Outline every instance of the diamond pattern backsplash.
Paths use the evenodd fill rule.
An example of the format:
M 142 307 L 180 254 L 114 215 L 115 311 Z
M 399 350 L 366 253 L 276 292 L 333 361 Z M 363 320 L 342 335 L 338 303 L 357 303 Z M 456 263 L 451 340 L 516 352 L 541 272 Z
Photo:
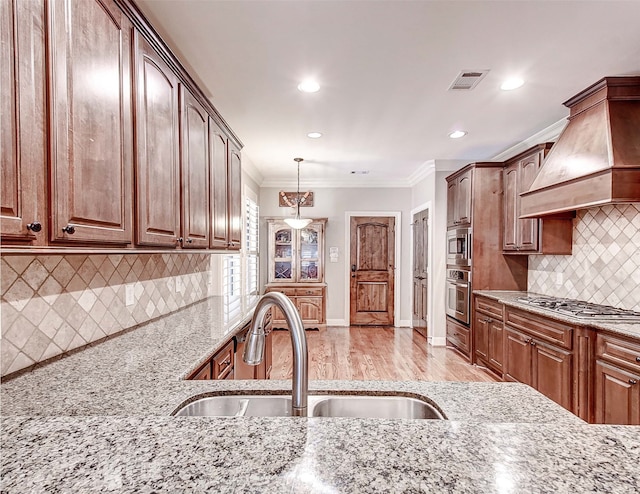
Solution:
M 569 256 L 529 256 L 528 287 L 529 291 L 560 297 L 564 297 L 640 311 L 640 203 L 605 206 L 579 211 L 574 221 L 573 234 L 573 254 Z M 558 273 L 562 273 L 563 282 L 558 283 Z
M 3 376 L 134 326 L 174 311 L 208 296 L 211 254 L 166 254 L 85 255 L 3 255 L 0 261 L 1 287 L 1 375 Z M 127 286 L 129 291 L 131 305 L 127 305 Z

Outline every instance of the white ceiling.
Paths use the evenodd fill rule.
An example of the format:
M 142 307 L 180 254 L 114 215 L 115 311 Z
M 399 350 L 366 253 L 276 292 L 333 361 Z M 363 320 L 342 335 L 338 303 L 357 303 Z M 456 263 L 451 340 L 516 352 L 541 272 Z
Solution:
M 604 76 L 640 74 L 640 0 L 620 1 L 355 1 L 136 0 L 138 5 L 190 72 L 244 144 L 243 161 L 258 170 L 263 185 L 287 185 L 295 182 L 296 169 L 293 157 L 304 157 L 300 178 L 304 185 L 407 185 L 433 160 L 487 160 L 569 115 L 562 103 Z M 446 91 L 461 70 L 491 69 L 488 75 L 472 91 Z M 503 79 L 517 74 L 526 81 L 522 88 L 507 93 L 498 88 Z M 321 84 L 321 91 L 308 95 L 297 90 L 297 83 L 311 76 Z M 454 129 L 465 129 L 469 135 L 456 141 L 446 137 Z M 318 130 L 325 135 L 314 141 L 305 135 Z M 369 170 L 369 175 L 350 175 L 351 170 Z

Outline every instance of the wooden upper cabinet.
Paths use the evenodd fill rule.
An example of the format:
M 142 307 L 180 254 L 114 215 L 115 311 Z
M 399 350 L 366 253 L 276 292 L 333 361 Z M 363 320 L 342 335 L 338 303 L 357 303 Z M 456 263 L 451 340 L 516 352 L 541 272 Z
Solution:
M 3 243 L 15 243 L 31 245 L 41 245 L 46 243 L 47 233 L 46 193 L 45 180 L 46 157 L 45 83 L 44 33 L 42 27 L 44 23 L 44 3 L 36 0 L 3 0 L 0 4 L 0 101 L 0 171 L 1 206 L 0 213 L 0 230 Z
M 472 174 L 473 170 L 469 169 L 463 173 L 452 178 L 448 181 L 447 204 L 447 227 L 463 227 L 471 225 L 472 189 Z
M 142 245 L 175 247 L 179 245 L 180 229 L 180 171 L 178 125 L 178 80 L 176 76 L 155 50 L 140 34 L 135 32 L 136 79 L 136 165 L 135 169 L 136 181 L 136 243 Z
M 186 248 L 209 248 L 209 151 L 208 116 L 204 108 L 185 87 L 181 86 L 180 96 L 181 102 L 182 195 L 182 246 Z
M 131 214 L 132 193 L 131 186 L 133 143 L 131 96 L 131 22 L 111 0 L 87 0 L 80 2 L 53 0 L 49 4 L 49 37 L 50 151 L 51 229 L 49 233 L 51 242 L 126 244 L 132 241 Z
M 572 223 L 570 217 L 541 219 L 535 218 L 519 218 L 521 214 L 521 205 L 520 194 L 529 190 L 544 160 L 553 143 L 546 143 L 534 147 L 513 158 L 506 163 L 503 173 L 504 195 L 504 218 L 503 251 L 510 253 L 520 253 L 571 254 L 572 232 Z
M 210 235 L 210 248 L 225 249 L 228 247 L 228 216 L 227 191 L 228 187 L 227 178 L 228 146 L 228 139 L 215 123 L 211 117 L 209 117 L 209 145 L 210 167 L 210 185 L 211 197 L 210 201 L 211 209 L 210 218 L 211 222 Z
M 228 231 L 229 249 L 240 250 L 242 242 L 242 200 L 241 177 L 241 159 L 239 150 L 231 146 L 229 151 L 228 174 L 228 193 L 227 197 L 228 203 Z

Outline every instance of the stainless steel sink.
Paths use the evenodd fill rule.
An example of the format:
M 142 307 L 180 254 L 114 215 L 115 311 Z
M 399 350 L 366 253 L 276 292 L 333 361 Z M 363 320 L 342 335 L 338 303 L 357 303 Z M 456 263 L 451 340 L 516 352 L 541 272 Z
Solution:
M 432 405 L 419 399 L 403 396 L 372 396 L 350 395 L 334 395 L 322 399 L 311 408 L 311 416 L 318 417 L 347 417 L 370 418 L 399 419 L 444 419 L 443 414 Z
M 309 395 L 307 415 L 311 417 L 344 417 L 398 419 L 445 419 L 444 415 L 433 405 L 425 401 L 412 397 L 396 395 L 352 395 L 328 394 L 326 395 Z M 243 416 L 282 417 L 291 416 L 292 402 L 290 395 L 224 395 L 204 397 L 180 407 L 173 415 L 180 416 L 213 416 L 224 417 Z

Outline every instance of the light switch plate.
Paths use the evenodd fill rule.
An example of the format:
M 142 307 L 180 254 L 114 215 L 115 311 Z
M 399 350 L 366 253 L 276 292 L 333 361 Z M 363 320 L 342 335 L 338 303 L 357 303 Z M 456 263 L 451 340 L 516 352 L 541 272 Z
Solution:
M 134 304 L 135 302 L 134 289 L 134 285 L 132 284 L 126 284 L 125 287 L 125 304 L 126 306 L 130 306 Z
M 564 279 L 563 272 L 557 272 L 556 275 L 556 285 L 560 286 L 561 285 L 563 284 Z

